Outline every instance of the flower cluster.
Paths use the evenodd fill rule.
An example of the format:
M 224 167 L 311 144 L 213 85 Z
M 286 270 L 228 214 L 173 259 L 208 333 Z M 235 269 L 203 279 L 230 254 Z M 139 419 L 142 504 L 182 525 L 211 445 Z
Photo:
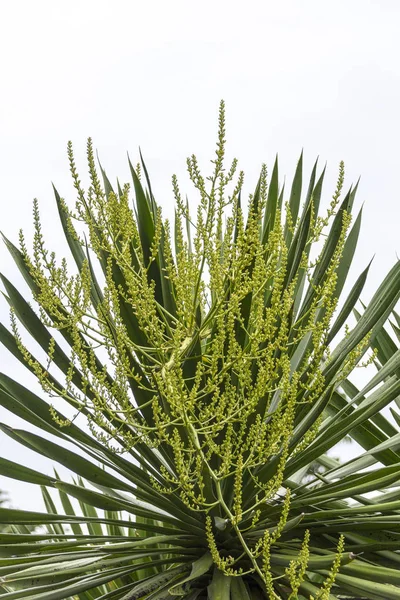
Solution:
M 218 144 L 211 176 L 204 178 L 195 155 L 187 159 L 188 174 L 199 195 L 195 218 L 182 196 L 176 176 L 171 180 L 176 207 L 174 229 L 156 204 L 150 186 L 145 191 L 141 182 L 147 171 L 130 164 L 137 207 L 132 211 L 129 184 L 114 191 L 102 168 L 103 185 L 96 167 L 91 139 L 86 147 L 91 185 L 85 193 L 76 170 L 72 146 L 67 148 L 77 198 L 74 210 L 58 197 L 59 209 L 77 269 L 70 275 L 65 259 L 58 266 L 54 253 L 48 253 L 43 240 L 38 204 L 34 204 L 35 232 L 32 257 L 20 232 L 21 252 L 37 291 L 35 297 L 43 324 L 63 335 L 73 351 L 67 357 L 54 336 L 48 335 L 46 366 L 33 358 L 23 342 L 13 313 L 12 325 L 18 346 L 47 393 L 74 401 L 78 413 L 85 414 L 94 436 L 120 453 L 138 445 L 148 445 L 171 459 L 175 469 L 162 468 L 163 485 L 154 477 L 153 485 L 164 493 L 178 493 L 186 507 L 203 515 L 205 533 L 214 561 L 226 574 L 243 574 L 243 556 L 249 572 L 257 572 L 274 598 L 270 564 L 271 548 L 281 536 L 288 519 L 291 496 L 287 493 L 275 527 L 260 526 L 263 534 L 252 545 L 246 539 L 246 531 L 265 521 L 265 506 L 275 506 L 283 485 L 287 458 L 310 444 L 317 433 L 320 419 L 302 436 L 295 436 L 298 419 L 320 399 L 322 393 L 331 393 L 341 378 L 327 383 L 324 372 L 329 362 L 329 332 L 337 301 L 338 270 L 351 220 L 345 206 L 337 209 L 345 171 L 341 163 L 336 191 L 325 219 L 318 218 L 318 194 L 310 195 L 301 218 L 288 202 L 284 208 L 275 170 L 269 183 L 265 164 L 246 211 L 242 206 L 243 172 L 237 173 L 237 159 L 225 170 L 225 119 L 223 102 L 220 107 Z M 309 539 L 307 531 L 300 552 L 285 571 L 295 598 L 307 567 Z M 315 262 L 310 261 L 311 248 L 332 221 L 339 232 L 333 249 L 328 238 Z M 365 340 L 351 354 L 341 370 L 344 378 L 365 350 Z M 68 367 L 65 381 L 58 381 L 53 371 L 67 360 Z M 223 547 L 230 534 L 237 542 L 229 554 Z M 324 589 L 328 591 L 339 565 L 339 558 Z M 53 406 L 53 415 L 59 426 L 64 424 Z M 224 519 L 225 529 L 216 528 L 217 519 Z M 86 227 L 85 234 L 76 230 L 77 225 Z M 302 294 L 308 280 L 308 292 Z

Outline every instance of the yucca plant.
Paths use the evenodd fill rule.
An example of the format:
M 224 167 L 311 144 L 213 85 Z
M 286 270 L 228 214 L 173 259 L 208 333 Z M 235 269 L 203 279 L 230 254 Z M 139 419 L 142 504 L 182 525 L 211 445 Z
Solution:
M 183 200 L 176 176 L 171 180 L 176 207 L 173 227 L 156 203 L 144 162 L 130 167 L 135 195 L 132 207 L 129 184 L 113 188 L 102 167 L 96 168 L 91 140 L 87 151 L 91 187 L 85 192 L 78 176 L 71 145 L 67 149 L 78 201 L 71 209 L 54 189 L 63 232 L 76 265 L 72 268 L 45 248 L 37 201 L 34 205 L 34 242 L 31 256 L 21 232 L 19 248 L 4 239 L 34 299 L 32 306 L 7 278 L 1 277 L 11 312 L 11 329 L 1 325 L 0 340 L 36 377 L 43 389 L 43 398 L 6 375 L 0 374 L 0 403 L 35 428 L 36 433 L 1 425 L 4 434 L 77 473 L 71 483 L 1 457 L 0 473 L 42 486 L 47 513 L 0 508 L 0 523 L 40 526 L 36 533 L 0 533 L 0 577 L 6 599 L 148 599 L 226 600 L 363 598 L 384 600 L 400 598 L 400 418 L 394 403 L 400 406 L 400 351 L 383 326 L 392 313 L 394 334 L 398 336 L 400 323 L 394 309 L 400 294 L 400 262 L 395 263 L 361 314 L 355 310 L 369 270 L 362 271 L 345 299 L 339 302 L 357 244 L 362 212 L 351 222 L 356 185 L 341 199 L 345 168 L 340 164 L 337 186 L 326 214 L 318 216 L 325 169 L 318 176 L 316 163 L 304 195 L 301 155 L 289 194 L 279 184 L 277 160 L 269 178 L 265 165 L 246 207 L 242 207 L 243 172 L 238 173 L 236 160 L 225 170 L 225 113 L 221 102 L 217 148 L 210 177 L 204 177 L 194 154 L 187 161 L 188 174 L 198 193 L 197 206 Z M 348 435 L 362 447 L 359 457 L 340 463 L 327 453 Z M 351 380 L 351 373 L 363 361 L 378 367 L 360 391 Z M 56 489 L 63 511 L 57 511 L 52 494 Z M 385 419 L 381 410 L 390 406 L 394 419 Z M 41 349 L 34 356 L 27 333 Z

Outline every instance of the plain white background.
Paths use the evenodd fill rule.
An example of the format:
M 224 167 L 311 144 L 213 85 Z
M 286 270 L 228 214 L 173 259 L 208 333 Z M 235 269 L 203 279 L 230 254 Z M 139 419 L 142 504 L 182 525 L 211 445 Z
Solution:
M 246 174 L 246 192 L 253 191 L 262 161 L 268 164 L 270 172 L 277 151 L 281 161 L 281 177 L 291 178 L 302 147 L 307 171 L 318 154 L 322 165 L 329 163 L 324 196 L 327 205 L 333 192 L 339 160 L 345 160 L 347 185 L 361 177 L 357 206 L 365 202 L 362 231 L 353 274 L 353 280 L 375 254 L 364 296 L 367 301 L 399 252 L 400 200 L 399 184 L 400 148 L 400 37 L 400 3 L 396 0 L 279 0 L 224 1 L 102 0 L 0 0 L 0 106 L 1 230 L 16 243 L 20 226 L 30 240 L 32 198 L 39 197 L 46 236 L 51 248 L 60 248 L 61 234 L 51 188 L 51 180 L 66 199 L 75 202 L 65 153 L 67 140 L 72 139 L 83 176 L 86 138 L 91 135 L 110 178 L 128 179 L 126 150 L 136 162 L 140 144 L 150 172 L 156 197 L 167 216 L 172 210 L 171 174 L 178 173 L 184 191 L 193 194 L 185 174 L 185 157 L 195 151 L 205 169 L 214 151 L 218 103 L 224 97 L 227 107 L 228 157 L 237 156 Z M 32 486 L 0 477 L 0 488 L 9 492 L 10 500 L 15 507 L 41 509 L 41 499 Z M 52 474 L 52 463 L 21 448 L 0 434 L 0 455 Z M 32 388 L 35 383 L 1 347 L 1 369 Z M 21 287 L 21 281 L 3 245 L 0 249 L 1 271 Z M 0 419 L 14 426 L 24 426 L 2 409 Z M 0 318 L 8 325 L 6 301 L 1 301 Z

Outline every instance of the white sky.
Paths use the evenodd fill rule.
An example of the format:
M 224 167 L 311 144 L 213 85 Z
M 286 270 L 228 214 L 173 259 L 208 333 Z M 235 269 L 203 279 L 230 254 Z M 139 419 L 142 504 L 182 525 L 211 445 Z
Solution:
M 61 195 L 74 201 L 65 150 L 68 139 L 74 140 L 77 158 L 84 158 L 86 138 L 91 135 L 109 176 L 128 180 L 126 150 L 136 161 L 138 145 L 142 147 L 157 199 L 168 215 L 172 200 L 170 177 L 175 172 L 182 177 L 184 192 L 192 193 L 185 178 L 185 157 L 194 151 L 205 165 L 213 155 L 218 104 L 223 97 L 227 105 L 228 156 L 237 156 L 247 175 L 247 192 L 253 191 L 261 162 L 267 162 L 271 170 L 276 151 L 280 154 L 281 172 L 291 178 L 302 146 L 308 169 L 317 155 L 329 168 L 324 200 L 332 194 L 339 161 L 345 160 L 348 184 L 361 176 L 357 206 L 365 202 L 362 233 L 355 263 L 354 279 L 376 253 L 365 295 L 367 300 L 399 253 L 400 195 L 399 188 L 400 140 L 400 3 L 396 0 L 263 0 L 231 1 L 99 0 L 0 0 L 0 142 L 2 231 L 16 242 L 19 227 L 31 232 L 32 197 L 39 197 L 49 245 L 57 249 L 60 235 L 50 182 L 54 182 Z M 0 477 L 0 488 L 8 490 L 14 507 L 41 509 L 40 498 L 32 486 Z M 51 463 L 22 449 L 0 434 L 0 455 L 51 473 Z M 1 347 L 2 370 L 30 386 L 33 382 Z M 21 283 L 4 247 L 0 248 L 1 270 L 16 283 Z M 0 419 L 15 426 L 18 420 L 1 410 Z M 7 306 L 1 302 L 0 317 L 7 324 Z

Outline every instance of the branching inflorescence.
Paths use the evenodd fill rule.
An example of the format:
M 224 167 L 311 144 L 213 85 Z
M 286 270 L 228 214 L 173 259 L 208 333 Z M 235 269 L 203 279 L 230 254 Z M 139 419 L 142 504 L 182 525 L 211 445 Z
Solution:
M 55 337 L 48 338 L 48 364 L 42 365 L 24 346 L 14 313 L 10 316 L 17 343 L 45 391 L 55 398 L 68 398 L 87 419 L 94 436 L 119 453 L 147 444 L 169 459 L 161 470 L 162 478 L 153 477 L 154 489 L 165 494 L 178 494 L 187 508 L 199 514 L 214 563 L 227 575 L 255 573 L 263 582 L 269 596 L 275 599 L 270 551 L 288 525 L 291 490 L 285 489 L 284 474 L 287 459 L 309 446 L 318 432 L 324 412 L 317 410 L 314 423 L 301 433 L 296 428 L 305 412 L 326 401 L 363 354 L 369 340 L 361 339 L 332 378 L 329 374 L 332 318 L 337 307 L 339 268 L 348 237 L 353 190 L 339 206 L 345 171 L 341 162 L 337 186 L 326 217 L 318 217 L 321 184 L 310 191 L 300 218 L 294 187 L 289 202 L 283 205 L 276 165 L 269 183 L 265 164 L 254 194 L 250 196 L 246 211 L 242 206 L 243 172 L 237 172 L 237 159 L 225 169 L 225 112 L 221 102 L 217 148 L 211 177 L 203 177 L 195 155 L 186 160 L 189 177 L 200 196 L 196 212 L 183 200 L 176 176 L 172 181 L 176 205 L 174 225 L 164 218 L 153 197 L 150 185 L 145 192 L 140 183 L 147 170 L 131 167 L 137 202 L 137 210 L 132 210 L 128 183 L 114 193 L 102 168 L 104 186 L 97 173 L 91 139 L 86 147 L 91 185 L 85 193 L 78 176 L 70 143 L 67 150 L 77 198 L 74 210 L 58 197 L 59 208 L 79 272 L 70 276 L 65 259 L 58 266 L 54 253 L 48 253 L 43 240 L 38 204 L 34 204 L 35 237 L 31 256 L 20 233 L 20 249 L 37 291 L 35 297 L 43 324 L 60 332 L 72 347 L 66 379 L 60 384 L 53 375 L 61 355 Z M 307 529 L 291 564 L 280 571 L 295 598 L 308 566 L 310 535 Z M 344 549 L 340 538 L 335 561 L 318 598 L 328 598 Z M 329 237 L 312 263 L 309 252 L 331 224 L 338 231 L 333 249 Z M 58 416 L 56 399 L 51 413 L 59 426 L 69 424 Z M 98 350 L 107 352 L 107 367 L 99 360 Z

